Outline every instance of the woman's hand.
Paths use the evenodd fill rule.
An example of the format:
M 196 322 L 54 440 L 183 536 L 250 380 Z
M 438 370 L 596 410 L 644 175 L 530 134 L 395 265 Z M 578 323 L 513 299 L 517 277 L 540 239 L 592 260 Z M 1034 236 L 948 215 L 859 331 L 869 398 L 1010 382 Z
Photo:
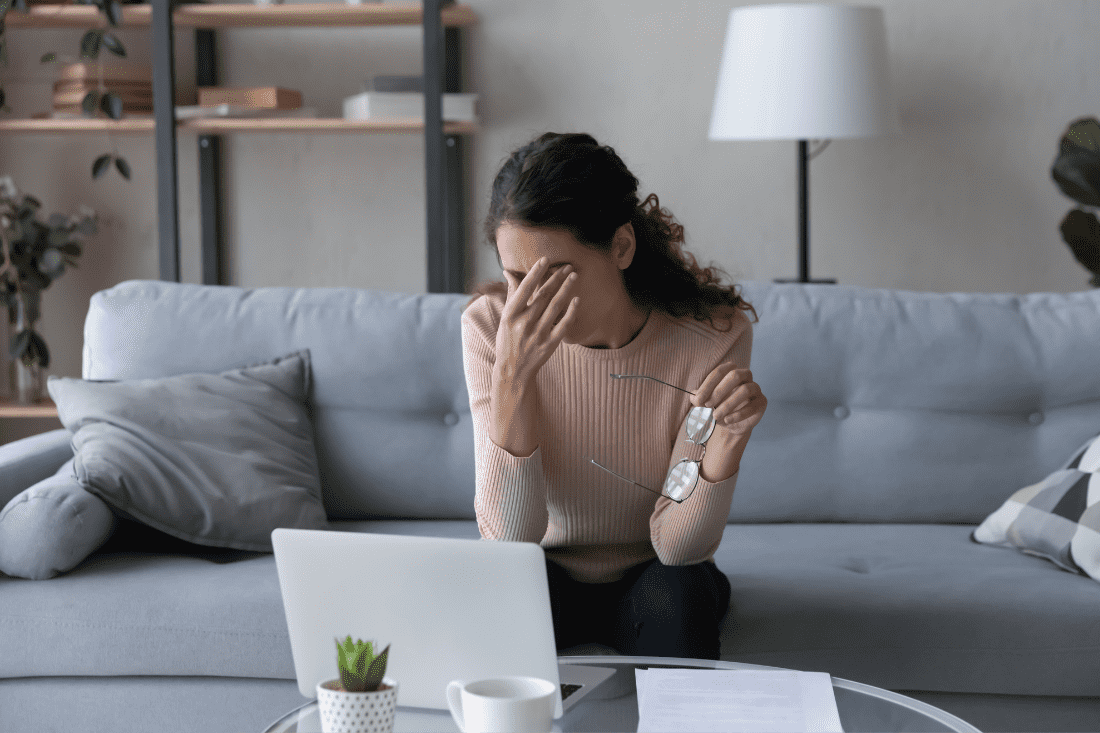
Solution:
M 758 384 L 753 381 L 751 372 L 748 368 L 740 369 L 732 362 L 725 362 L 717 366 L 704 380 L 690 400 L 692 406 L 707 406 L 713 408 L 716 427 L 734 435 L 748 434 L 761 421 L 768 403 Z
M 575 320 L 576 300 L 569 300 L 575 278 L 568 264 L 546 278 L 547 257 L 538 261 L 520 282 L 510 273 L 504 273 L 509 283 L 508 295 L 502 313 L 496 341 L 496 368 L 513 380 L 532 381 L 537 373 L 558 347 L 566 331 Z

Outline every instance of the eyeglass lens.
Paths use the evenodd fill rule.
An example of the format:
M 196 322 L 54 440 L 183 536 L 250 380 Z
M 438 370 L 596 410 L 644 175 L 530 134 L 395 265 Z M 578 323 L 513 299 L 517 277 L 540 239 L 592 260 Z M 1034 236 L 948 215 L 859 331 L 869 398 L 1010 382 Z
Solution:
M 699 480 L 700 461 L 684 458 L 670 470 L 663 487 L 663 493 L 673 500 L 682 501 L 690 496 Z M 686 424 L 688 441 L 697 444 L 705 444 L 711 435 L 715 426 L 712 408 L 702 407 L 695 407 L 689 413 Z

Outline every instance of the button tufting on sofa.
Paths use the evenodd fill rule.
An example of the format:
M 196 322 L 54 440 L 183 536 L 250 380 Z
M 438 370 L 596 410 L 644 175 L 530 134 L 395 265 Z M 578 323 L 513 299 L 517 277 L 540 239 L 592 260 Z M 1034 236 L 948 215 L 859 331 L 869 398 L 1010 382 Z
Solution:
M 457 414 L 453 412 L 449 412 L 444 415 L 444 423 L 448 426 L 454 426 L 459 422 L 459 418 Z
M 1042 412 L 1036 412 L 1029 415 L 1028 418 L 1029 423 L 1033 425 L 1037 425 L 1041 424 L 1044 420 L 1044 416 Z
M 850 415 L 850 411 L 847 407 L 842 405 L 835 408 L 833 412 L 834 416 L 838 419 L 842 420 L 846 418 Z

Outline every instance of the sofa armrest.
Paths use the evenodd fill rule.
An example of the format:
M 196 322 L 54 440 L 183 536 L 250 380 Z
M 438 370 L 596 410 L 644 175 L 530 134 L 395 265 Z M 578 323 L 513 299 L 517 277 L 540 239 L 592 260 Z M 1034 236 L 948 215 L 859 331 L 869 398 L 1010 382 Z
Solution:
M 70 432 L 64 428 L 54 430 L 14 441 L 0 446 L 0 509 L 26 489 L 42 480 L 55 474 L 65 462 L 73 457 Z

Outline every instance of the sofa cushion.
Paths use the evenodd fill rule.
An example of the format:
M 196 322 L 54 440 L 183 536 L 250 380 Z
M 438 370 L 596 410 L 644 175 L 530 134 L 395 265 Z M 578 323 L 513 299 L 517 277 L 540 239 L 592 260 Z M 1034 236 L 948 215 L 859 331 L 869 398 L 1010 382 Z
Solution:
M 52 578 L 73 568 L 104 543 L 114 530 L 116 519 L 110 508 L 98 497 L 84 489 L 76 477 L 73 465 L 74 459 L 70 458 L 55 474 L 31 486 L 12 499 L 0 512 L 0 573 L 13 577 L 40 580 Z
M 1096 436 L 1077 449 L 1061 467 L 1039 482 L 1016 491 L 972 533 L 971 538 L 976 542 L 1017 549 L 1023 552 L 1046 558 L 1062 569 L 1100 580 L 1100 436 Z
M 731 612 L 724 623 L 722 659 L 812 671 L 890 689 L 1033 695 L 1100 696 L 1100 585 L 1086 577 L 1067 573 L 1040 558 L 970 542 L 971 525 L 853 524 L 793 524 L 728 525 L 715 558 L 732 583 Z
M 461 311 L 469 295 L 440 293 L 414 294 L 347 288 L 247 288 L 152 281 L 127 281 L 92 296 L 85 325 L 83 372 L 84 379 L 142 379 L 192 372 L 216 372 L 298 349 L 310 349 L 313 386 L 310 403 L 325 507 L 330 519 L 428 518 L 437 519 L 474 519 L 474 444 L 469 402 L 461 358 Z
M 731 608 L 723 628 L 723 659 L 833 674 L 837 677 L 899 690 L 1078 696 L 1100 696 L 1100 629 L 1095 622 L 1100 586 L 1090 579 L 1060 571 L 1045 560 L 970 542 L 968 525 L 753 524 L 728 526 L 715 559 L 732 584 Z M 187 556 L 94 553 L 81 565 L 47 584 L 0 580 L 0 677 L 71 675 L 204 675 L 294 679 L 294 670 L 273 556 L 265 556 L 222 565 Z M 333 522 L 333 529 L 478 539 L 475 521 L 420 521 Z
M 309 353 L 302 351 L 270 362 L 226 371 L 219 374 L 195 373 L 162 378 L 101 382 L 51 376 L 48 386 L 64 426 L 73 432 L 74 468 L 81 485 L 127 517 L 189 542 L 248 551 L 271 552 L 271 531 L 278 527 L 327 529 L 311 428 L 306 406 L 309 383 Z
M 44 583 L 0 578 L 0 677 L 64 676 L 183 675 L 295 679 L 295 673 L 274 557 L 266 554 L 228 563 L 211 562 L 200 557 L 179 554 L 97 551 L 70 572 Z M 476 539 L 480 537 L 474 520 L 446 521 L 334 522 L 332 529 L 350 531 L 379 531 L 383 527 L 395 533 Z

